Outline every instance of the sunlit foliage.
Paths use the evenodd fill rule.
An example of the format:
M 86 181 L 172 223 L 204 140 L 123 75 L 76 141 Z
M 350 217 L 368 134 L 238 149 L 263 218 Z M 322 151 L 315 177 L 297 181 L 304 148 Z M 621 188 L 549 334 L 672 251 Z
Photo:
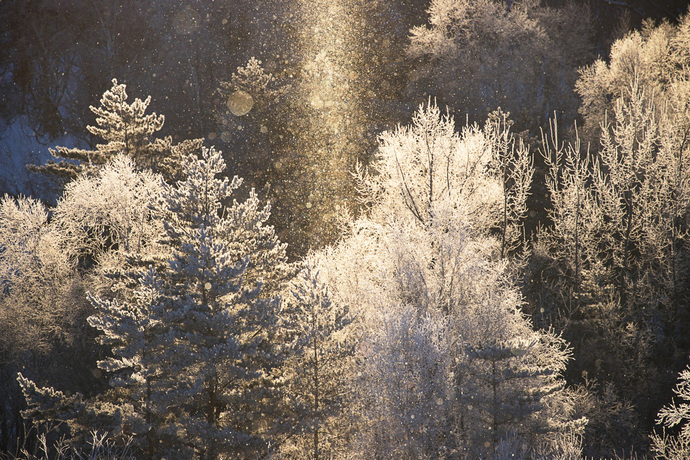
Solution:
M 586 8 L 571 3 L 562 8 L 550 8 L 535 0 L 508 2 L 492 0 L 432 0 L 428 10 L 428 25 L 411 29 L 411 42 L 408 52 L 412 58 L 418 59 L 412 79 L 416 93 L 422 92 L 439 97 L 439 101 L 450 106 L 459 115 L 468 114 L 471 120 L 479 122 L 492 110 L 500 106 L 511 113 L 520 129 L 535 129 L 556 111 L 572 119 L 579 104 L 572 90 L 577 75 L 576 68 L 592 58 L 592 23 Z
M 354 436 L 353 450 L 361 455 L 412 458 L 449 456 L 453 457 L 494 455 L 508 444 L 524 453 L 568 433 L 578 433 L 585 421 L 573 419 L 573 406 L 561 376 L 569 357 L 564 341 L 550 331 L 534 331 L 520 309 L 522 301 L 506 270 L 507 262 L 501 258 L 501 240 L 490 231 L 502 222 L 504 197 L 499 164 L 492 161 L 495 136 L 473 125 L 457 134 L 452 119 L 441 116 L 437 106 L 420 107 L 411 125 L 381 135 L 380 156 L 369 174 L 361 174 L 359 183 L 368 209 L 366 215 L 352 222 L 349 234 L 342 242 L 325 253 L 323 264 L 336 301 L 352 305 L 360 321 L 357 351 L 358 365 L 351 378 L 358 434 Z M 510 203 L 519 205 L 519 197 Z
M 100 167 L 119 154 L 123 154 L 133 159 L 140 168 L 148 168 L 161 173 L 171 180 L 178 176 L 182 158 L 191 151 L 197 150 L 200 146 L 200 140 L 186 141 L 173 146 L 171 137 L 161 139 L 154 136 L 163 126 L 165 116 L 154 114 L 145 114 L 151 101 L 150 96 L 143 100 L 136 98 L 131 104 L 127 102 L 126 84 L 118 84 L 117 79 L 112 80 L 113 87 L 103 94 L 99 107 L 89 107 L 96 116 L 96 126 L 86 126 L 89 132 L 105 143 L 97 144 L 94 150 L 60 147 L 51 150 L 52 155 L 61 160 L 57 162 L 51 161 L 44 165 L 32 165 L 30 169 L 37 172 L 47 173 L 67 181 L 75 178 L 82 173 L 92 174 Z

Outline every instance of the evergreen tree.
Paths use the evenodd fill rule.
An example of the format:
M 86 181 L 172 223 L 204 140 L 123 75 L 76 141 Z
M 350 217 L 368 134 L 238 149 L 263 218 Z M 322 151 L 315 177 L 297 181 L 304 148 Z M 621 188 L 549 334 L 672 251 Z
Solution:
M 163 242 L 172 255 L 167 268 L 157 271 L 153 267 L 138 276 L 136 289 L 123 301 L 90 297 L 96 312 L 88 322 L 101 332 L 100 342 L 111 348 L 112 356 L 99 362 L 99 367 L 110 374 L 111 392 L 85 402 L 70 426 L 76 435 L 96 416 L 95 426 L 112 431 L 115 436 L 134 435 L 134 445 L 147 457 L 170 456 L 177 458 L 218 458 L 225 455 L 248 456 L 266 449 L 267 424 L 260 414 L 268 417 L 273 402 L 272 373 L 280 362 L 273 346 L 278 298 L 262 294 L 263 277 L 276 284 L 282 277 L 271 276 L 271 271 L 285 270 L 284 246 L 277 241 L 271 227 L 264 225 L 269 215 L 268 207 L 259 208 L 254 193 L 247 201 L 224 207 L 242 181 L 236 177 L 232 180 L 217 178 L 225 166 L 219 151 L 203 149 L 203 158 L 189 157 L 184 162 L 186 181 L 166 186 L 156 206 L 156 217 L 163 219 L 166 238 Z M 245 275 L 255 280 L 251 286 L 245 286 Z M 32 384 L 23 381 L 25 389 Z
M 518 438 L 516 445 L 523 449 L 530 445 L 538 445 L 540 435 L 547 433 L 551 435 L 567 433 L 571 430 L 583 428 L 582 420 L 574 422 L 551 416 L 572 403 L 565 398 L 565 380 L 554 377 L 564 372 L 570 353 L 553 353 L 564 349 L 565 342 L 559 337 L 547 331 L 533 334 L 503 342 L 495 340 L 487 342 L 476 347 L 470 346 L 465 350 L 466 357 L 457 368 L 466 387 L 458 399 L 468 407 L 459 411 L 464 425 L 485 428 L 475 431 L 468 429 L 464 436 L 475 437 L 472 441 L 477 445 L 489 445 L 491 454 L 495 456 L 502 443 L 511 442 L 511 435 Z M 553 443 L 554 437 L 546 436 Z M 566 410 L 573 410 L 572 406 Z M 559 408 L 554 405 L 564 406 Z
M 101 98 L 99 107 L 90 106 L 91 111 L 96 115 L 96 126 L 86 126 L 89 132 L 104 143 L 96 144 L 96 148 L 91 150 L 86 149 L 59 147 L 50 150 L 53 156 L 62 160 L 58 162 L 51 161 L 42 166 L 30 165 L 30 169 L 36 172 L 47 173 L 64 181 L 72 180 L 83 172 L 92 173 L 119 153 L 126 155 L 132 158 L 140 168 L 149 168 L 164 175 L 168 179 L 179 177 L 180 162 L 186 155 L 199 149 L 202 140 L 185 141 L 174 146 L 170 137 L 158 139 L 153 136 L 163 127 L 164 115 L 145 114 L 151 100 L 150 96 L 143 100 L 136 98 L 131 104 L 127 102 L 126 84 L 118 84 L 117 79 L 112 79 L 113 87 L 105 92 Z
M 134 436 L 135 445 L 150 459 L 163 448 L 159 445 L 164 437 L 161 432 L 164 424 L 166 407 L 158 402 L 157 396 L 166 391 L 172 376 L 169 364 L 161 360 L 162 348 L 168 344 L 163 336 L 168 330 L 162 322 L 160 311 L 157 307 L 161 294 L 161 283 L 154 270 L 150 269 L 139 277 L 139 287 L 134 293 L 135 298 L 128 302 L 120 303 L 116 300 L 106 300 L 96 297 L 89 297 L 96 313 L 88 318 L 88 323 L 102 334 L 98 339 L 100 343 L 109 347 L 114 355 L 98 362 L 98 367 L 108 373 L 111 387 L 121 389 L 105 397 L 115 406 L 118 417 L 110 421 L 113 425 L 107 427 L 113 437 Z
M 275 103 L 281 95 L 285 93 L 287 87 L 278 85 L 275 77 L 271 73 L 266 73 L 260 60 L 251 57 L 245 66 L 238 68 L 236 72 L 232 74 L 230 82 L 221 82 L 219 92 L 226 98 L 227 106 L 234 115 L 241 116 L 252 110 L 261 110 Z
M 348 429 L 342 422 L 346 404 L 348 383 L 345 378 L 352 366 L 353 344 L 350 328 L 353 318 L 347 307 L 334 302 L 328 288 L 321 280 L 314 261 L 306 261 L 303 269 L 291 284 L 291 296 L 286 300 L 281 313 L 281 334 L 286 337 L 288 354 L 284 367 L 285 389 L 292 425 L 288 441 L 281 446 L 281 452 L 291 458 L 329 458 L 342 454 Z
M 224 211 L 222 205 L 240 185 L 241 180 L 236 177 L 232 180 L 215 178 L 224 170 L 225 165 L 219 152 L 204 149 L 203 159 L 191 158 L 185 162 L 186 180 L 169 189 L 164 199 L 166 212 L 164 219 L 169 244 L 176 248 L 166 279 L 163 322 L 169 328 L 170 346 L 164 359 L 174 366 L 176 378 L 163 397 L 164 404 L 177 411 L 177 425 L 185 429 L 184 443 L 191 445 L 198 456 L 214 458 L 224 452 L 242 453 L 261 449 L 261 440 L 258 434 L 263 427 L 260 415 L 267 413 L 268 389 L 271 369 L 275 366 L 270 340 L 276 315 L 277 298 L 260 298 L 263 281 L 259 279 L 255 286 L 245 287 L 243 278 L 252 257 L 250 237 L 269 236 L 269 241 L 258 241 L 258 250 L 272 250 L 271 244 L 279 245 L 270 231 L 262 235 L 245 233 L 249 229 L 260 229 L 268 217 L 267 208 L 248 215 L 248 210 L 258 210 L 235 201 Z

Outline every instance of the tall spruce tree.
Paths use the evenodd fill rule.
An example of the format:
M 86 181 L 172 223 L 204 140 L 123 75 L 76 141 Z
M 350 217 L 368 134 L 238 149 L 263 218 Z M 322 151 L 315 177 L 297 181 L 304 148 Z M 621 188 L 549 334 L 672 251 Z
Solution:
M 163 398 L 167 407 L 174 407 L 177 414 L 176 424 L 185 429 L 184 443 L 193 447 L 194 452 L 202 457 L 215 458 L 223 452 L 238 455 L 261 449 L 261 440 L 258 433 L 263 427 L 261 416 L 269 411 L 263 405 L 269 400 L 266 385 L 274 365 L 270 340 L 275 320 L 276 298 L 260 298 L 263 282 L 261 277 L 254 286 L 245 287 L 243 278 L 252 260 L 250 237 L 268 239 L 258 242 L 260 249 L 282 248 L 270 230 L 264 235 L 258 234 L 268 216 L 268 208 L 261 210 L 236 201 L 227 209 L 223 209 L 222 201 L 229 200 L 242 181 L 236 177 L 232 180 L 215 178 L 226 168 L 220 152 L 204 149 L 202 159 L 190 158 L 185 163 L 186 180 L 169 189 L 165 201 L 164 222 L 169 242 L 176 250 L 166 277 L 164 302 L 165 322 L 170 328 L 171 345 L 167 350 L 167 360 L 179 367 L 179 372 Z M 273 263 L 277 264 L 285 259 L 279 254 Z M 267 244 L 268 248 L 260 248 L 261 242 Z

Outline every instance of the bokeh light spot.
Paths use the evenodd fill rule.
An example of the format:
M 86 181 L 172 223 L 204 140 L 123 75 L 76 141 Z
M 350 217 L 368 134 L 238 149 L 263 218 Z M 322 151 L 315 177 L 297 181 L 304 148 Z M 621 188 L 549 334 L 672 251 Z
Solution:
M 254 103 L 252 96 L 248 93 L 242 90 L 237 90 L 232 93 L 228 98 L 227 105 L 230 111 L 236 116 L 241 116 L 245 115 L 250 112 L 253 107 Z

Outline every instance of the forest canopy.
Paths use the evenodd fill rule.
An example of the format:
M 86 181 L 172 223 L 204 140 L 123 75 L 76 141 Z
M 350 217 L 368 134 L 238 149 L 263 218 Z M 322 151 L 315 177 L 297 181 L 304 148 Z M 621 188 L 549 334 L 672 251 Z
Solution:
M 305 0 L 210 2 L 42 0 L 0 2 L 0 19 L 9 26 L 0 33 L 1 161 L 23 171 L 24 184 L 0 173 L 0 447 L 0 458 L 142 458 L 155 459 L 296 458 L 524 458 L 690 458 L 690 311 L 690 10 L 670 2 L 517 0 Z

